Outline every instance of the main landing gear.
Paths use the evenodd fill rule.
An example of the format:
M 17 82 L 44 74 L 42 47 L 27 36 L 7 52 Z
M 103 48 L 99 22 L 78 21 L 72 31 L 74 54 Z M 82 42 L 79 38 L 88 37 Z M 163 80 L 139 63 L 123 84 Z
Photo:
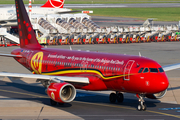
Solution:
M 111 93 L 109 97 L 109 99 L 111 103 L 115 103 L 117 99 L 118 104 L 119 103 L 122 103 L 124 99 L 124 97 L 122 93 L 117 92 L 115 93 Z
M 137 94 L 136 95 L 139 99 L 139 104 L 137 108 L 139 111 L 143 111 L 141 110 L 145 111 L 146 109 L 146 104 L 143 102 L 145 102 L 143 98 L 145 96 Z

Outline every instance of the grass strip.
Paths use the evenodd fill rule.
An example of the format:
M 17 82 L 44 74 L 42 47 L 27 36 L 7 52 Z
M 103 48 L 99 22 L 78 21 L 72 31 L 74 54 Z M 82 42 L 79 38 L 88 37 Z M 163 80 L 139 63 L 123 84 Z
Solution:
M 179 3 L 180 1 L 180 0 L 171 0 L 173 1 L 169 0 L 65 0 L 65 4 L 93 4 L 91 3 L 96 4 L 122 4 L 137 3 Z M 0 4 L 14 4 L 14 0 L 0 0 Z M 43 4 L 48 0 L 32 0 L 32 4 Z M 28 4 L 29 2 L 29 0 L 23 0 L 25 4 Z
M 87 8 L 82 10 L 93 10 L 93 14 L 88 14 L 90 15 L 97 16 L 101 16 L 118 17 L 124 17 L 139 18 L 141 20 L 146 20 L 148 18 L 157 18 L 156 21 L 179 21 L 180 19 L 180 8 Z M 78 9 L 74 9 L 72 10 L 76 10 Z

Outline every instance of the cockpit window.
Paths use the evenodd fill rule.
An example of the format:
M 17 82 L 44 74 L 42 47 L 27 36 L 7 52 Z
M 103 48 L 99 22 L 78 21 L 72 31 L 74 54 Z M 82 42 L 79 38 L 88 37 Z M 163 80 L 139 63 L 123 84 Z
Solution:
M 157 68 L 159 69 L 159 72 L 163 72 L 165 71 L 161 68 Z
M 145 68 L 143 72 L 144 73 L 145 73 L 149 72 L 149 69 L 147 68 Z
M 156 68 L 149 68 L 150 70 L 150 72 L 157 73 L 158 71 L 158 69 Z
M 142 72 L 144 68 L 140 68 L 139 72 L 137 73 L 141 73 Z

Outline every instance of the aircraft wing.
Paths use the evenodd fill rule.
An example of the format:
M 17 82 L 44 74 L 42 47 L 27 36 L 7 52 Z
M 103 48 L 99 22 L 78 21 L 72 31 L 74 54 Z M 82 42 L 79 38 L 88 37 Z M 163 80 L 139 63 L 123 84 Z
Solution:
M 58 83 L 62 81 L 74 83 L 76 83 L 89 84 L 89 79 L 85 77 L 75 77 L 59 76 L 50 76 L 46 75 L 32 74 L 28 74 L 14 73 L 10 73 L 0 72 L 0 76 L 16 77 L 21 78 L 34 78 L 38 80 L 44 80 L 44 81 L 48 80 L 54 82 L 58 82 Z M 0 54 L 0 56 L 11 57 L 24 57 L 20 55 L 7 54 Z
M 44 81 L 48 80 L 54 82 L 60 83 L 62 81 L 73 83 L 76 83 L 89 84 L 89 79 L 85 77 L 75 77 L 59 76 L 50 76 L 46 75 L 32 74 L 15 73 L 10 73 L 0 72 L 0 76 L 14 77 L 23 78 L 34 78 L 38 80 L 46 80 Z
M 71 13 L 82 12 L 82 10 L 75 10 L 73 11 L 69 11 L 59 12 L 56 13 L 60 14 L 64 14 Z
M 0 56 L 11 57 L 23 57 L 21 55 L 17 55 L 9 54 L 1 54 L 0 52 Z
M 174 64 L 162 66 L 164 70 L 164 71 L 168 71 L 180 68 L 180 63 L 176 63 L 178 64 Z
M 6 20 L 5 18 L 4 20 L 0 20 L 0 24 L 4 24 L 8 22 L 16 22 L 18 20 L 16 19 L 8 19 Z

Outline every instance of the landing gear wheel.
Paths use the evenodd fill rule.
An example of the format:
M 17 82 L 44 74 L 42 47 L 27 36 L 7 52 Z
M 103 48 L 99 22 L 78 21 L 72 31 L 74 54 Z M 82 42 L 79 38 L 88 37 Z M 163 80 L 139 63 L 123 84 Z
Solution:
M 135 95 L 139 98 L 139 104 L 137 108 L 137 110 L 142 111 L 142 110 L 145 111 L 146 109 L 147 108 L 145 103 L 144 102 L 144 98 L 143 100 L 144 95 L 137 95 L 139 94 Z
M 122 103 L 124 99 L 124 97 L 122 93 L 118 93 L 117 95 L 117 99 L 118 103 Z
M 50 104 L 53 106 L 57 105 L 57 102 L 53 101 L 55 100 L 50 99 Z
M 145 103 L 141 104 L 142 103 L 139 104 L 137 109 L 140 111 L 145 111 L 146 109 L 146 104 Z
M 142 111 L 142 107 L 140 103 L 137 108 L 139 110 L 137 111 Z
M 142 110 L 145 111 L 146 109 L 147 108 L 145 103 L 143 103 Z
M 115 103 L 116 101 L 117 96 L 116 95 L 115 93 L 111 93 L 109 97 L 109 99 L 111 103 Z

